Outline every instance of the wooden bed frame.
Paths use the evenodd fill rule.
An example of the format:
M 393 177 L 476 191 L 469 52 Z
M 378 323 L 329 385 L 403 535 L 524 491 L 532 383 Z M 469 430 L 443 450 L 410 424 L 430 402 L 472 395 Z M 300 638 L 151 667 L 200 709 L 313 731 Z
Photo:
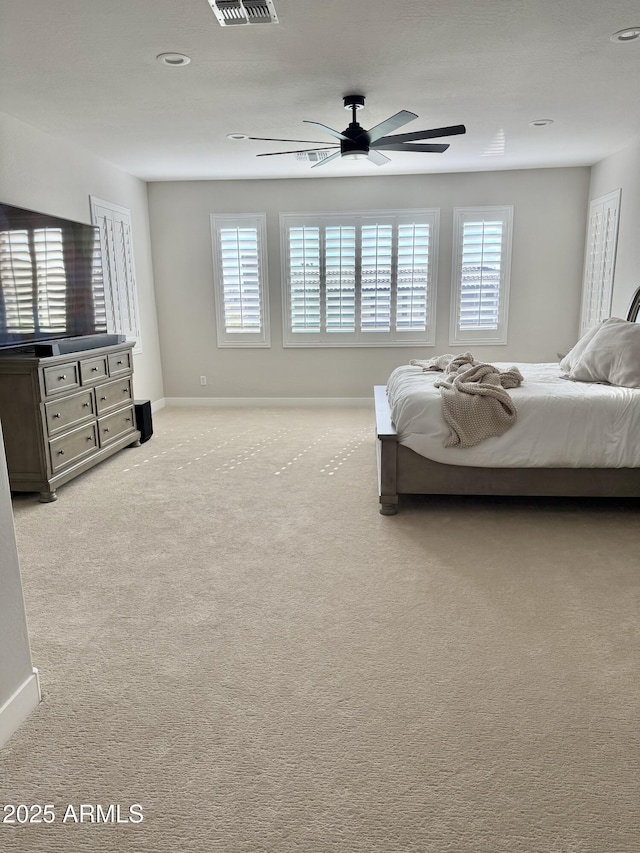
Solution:
M 399 496 L 403 494 L 456 495 L 632 497 L 640 497 L 640 468 L 584 468 L 485 468 L 442 464 L 426 458 L 399 443 L 397 433 L 392 421 L 385 386 L 375 386 L 374 391 L 377 432 L 378 487 L 381 515 L 393 515 L 397 513 Z M 626 319 L 637 323 L 640 310 L 640 287 L 634 294 Z

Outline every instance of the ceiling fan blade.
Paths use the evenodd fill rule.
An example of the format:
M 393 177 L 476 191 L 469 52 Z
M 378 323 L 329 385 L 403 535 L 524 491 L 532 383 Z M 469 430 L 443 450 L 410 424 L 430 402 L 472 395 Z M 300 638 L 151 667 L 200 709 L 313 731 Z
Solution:
M 341 156 L 341 152 L 338 151 L 326 158 L 315 163 L 311 168 L 315 168 L 326 164 L 332 160 L 336 158 Z
M 379 166 L 385 165 L 388 162 L 390 162 L 390 159 L 380 152 L 374 149 L 370 149 L 368 156 L 369 160 Z
M 318 122 L 312 121 L 304 120 L 303 119 L 304 123 L 308 123 L 317 127 L 323 130 L 338 139 L 342 140 L 346 140 L 348 137 L 341 133 L 332 129 L 325 125 Z
M 404 110 L 402 110 L 367 131 L 369 138 L 371 144 L 375 143 L 386 134 L 417 118 L 417 114 Z
M 321 141 L 316 141 L 293 139 L 271 138 L 251 137 L 247 137 L 247 139 L 257 141 L 274 141 L 295 143 L 312 144 L 322 145 L 324 143 Z
M 287 154 L 305 153 L 310 152 L 324 151 L 328 150 L 328 145 L 322 148 L 304 149 L 297 150 L 276 152 L 262 153 L 256 155 L 257 157 L 276 156 Z
M 449 144 L 421 144 L 399 143 L 393 145 L 387 144 L 381 149 L 384 151 L 425 152 L 436 153 L 442 153 L 450 147 Z
M 375 141 L 376 147 L 385 147 L 389 144 L 408 142 L 454 135 L 467 133 L 465 125 L 456 125 L 447 127 L 431 129 L 432 130 L 419 131 L 393 135 L 380 138 Z

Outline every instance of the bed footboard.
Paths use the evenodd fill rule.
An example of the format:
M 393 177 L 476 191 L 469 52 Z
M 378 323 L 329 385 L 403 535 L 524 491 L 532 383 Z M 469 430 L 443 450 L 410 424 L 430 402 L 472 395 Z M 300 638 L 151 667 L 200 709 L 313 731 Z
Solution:
M 376 418 L 377 446 L 378 489 L 380 506 L 380 513 L 384 515 L 395 515 L 398 510 L 397 473 L 397 462 L 398 448 L 397 433 L 392 423 L 385 386 L 374 386 L 374 393 Z
M 640 498 L 640 468 L 568 468 L 490 468 L 459 466 L 439 463 L 421 456 L 399 442 L 396 430 L 392 422 L 385 386 L 374 386 L 377 436 L 378 486 L 381 515 L 395 515 L 398 511 L 398 495 L 447 495 L 630 498 Z

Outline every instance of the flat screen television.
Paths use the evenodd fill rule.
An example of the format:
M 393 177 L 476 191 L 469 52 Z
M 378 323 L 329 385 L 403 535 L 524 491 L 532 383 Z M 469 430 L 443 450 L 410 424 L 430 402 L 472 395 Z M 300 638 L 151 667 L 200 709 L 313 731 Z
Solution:
M 93 226 L 0 203 L 0 348 L 23 347 L 37 343 L 106 333 L 107 327 L 102 262 L 98 229 Z

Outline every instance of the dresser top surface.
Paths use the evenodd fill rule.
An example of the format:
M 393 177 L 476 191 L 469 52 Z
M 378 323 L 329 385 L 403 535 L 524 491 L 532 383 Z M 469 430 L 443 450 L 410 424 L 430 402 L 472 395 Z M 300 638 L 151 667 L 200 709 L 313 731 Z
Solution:
M 89 359 L 133 349 L 135 343 L 131 341 L 106 346 L 80 350 L 53 356 L 37 356 L 33 351 L 21 350 L 0 350 L 0 364 L 10 365 L 39 366 L 52 366 L 82 360 Z

